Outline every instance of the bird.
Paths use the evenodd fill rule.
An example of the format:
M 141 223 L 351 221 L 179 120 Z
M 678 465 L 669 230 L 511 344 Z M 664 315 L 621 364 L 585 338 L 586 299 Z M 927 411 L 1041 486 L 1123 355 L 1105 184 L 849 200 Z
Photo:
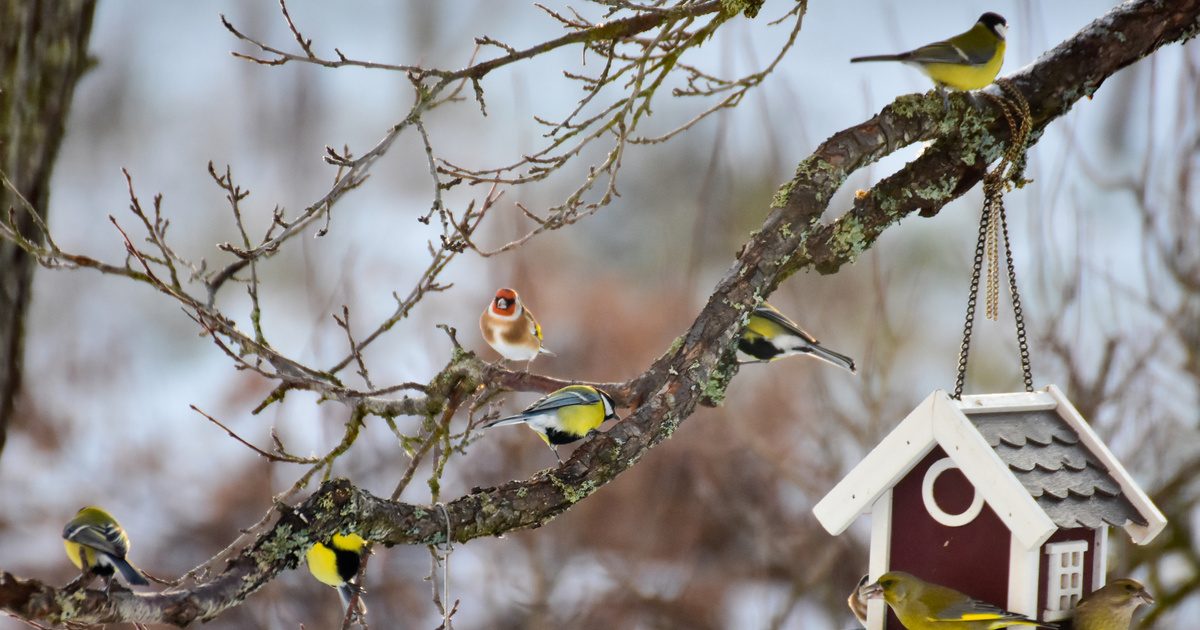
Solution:
M 847 599 L 847 604 L 852 613 L 862 626 L 863 628 L 867 628 L 867 604 L 868 600 L 863 591 L 867 585 L 869 578 L 868 574 L 864 574 L 857 583 Z
M 1006 45 L 1007 23 L 1004 17 L 992 12 L 982 14 L 971 29 L 947 39 L 931 43 L 909 51 L 897 54 L 863 56 L 852 58 L 851 63 L 882 61 L 896 61 L 914 66 L 931 78 L 942 97 L 944 106 L 948 109 L 949 105 L 945 89 L 964 90 L 980 89 L 992 83 L 1002 66 Z
M 611 396 L 602 390 L 588 385 L 570 385 L 555 391 L 536 401 L 519 414 L 504 417 L 486 424 L 483 428 L 525 423 L 538 433 L 554 453 L 561 465 L 562 461 L 555 446 L 573 442 L 583 438 L 595 430 L 605 421 L 618 418 L 615 412 L 615 404 Z
M 480 318 L 480 328 L 485 341 L 506 360 L 527 361 L 527 369 L 538 355 L 554 356 L 554 353 L 543 347 L 542 329 L 530 310 L 524 305 L 516 291 L 510 288 L 500 288 Z
M 112 515 L 99 507 L 88 506 L 80 509 L 64 527 L 62 534 L 65 551 L 72 563 L 82 571 L 81 578 L 86 580 L 92 576 L 100 576 L 106 581 L 106 588 L 111 588 L 115 573 L 119 573 L 128 585 L 149 585 L 145 575 L 126 559 L 130 546 L 129 539 L 125 531 Z
M 362 596 L 364 591 L 355 581 L 361 565 L 362 556 L 366 549 L 366 542 L 358 533 L 340 534 L 333 534 L 328 541 L 314 543 L 306 552 L 306 563 L 311 574 L 320 582 L 336 588 L 339 594 L 344 609 L 348 608 L 354 595 L 358 594 L 356 614 L 360 617 L 367 613 L 367 608 Z
M 820 359 L 854 373 L 856 369 L 854 360 L 849 357 L 833 351 L 821 346 L 813 336 L 806 332 L 772 306 L 764 302 L 753 311 L 738 341 L 738 351 L 750 358 L 740 361 L 744 363 L 767 362 L 786 357 L 804 354 Z
M 1006 611 L 994 605 L 976 600 L 954 589 L 927 582 L 905 572 L 893 571 L 884 574 L 863 589 L 864 596 L 871 598 L 882 596 L 907 630 L 993 630 L 1016 626 L 1040 628 L 1056 628 L 1057 626 L 1044 624 L 1019 614 Z
M 1073 630 L 1128 630 L 1131 625 L 1132 616 L 1136 608 L 1143 604 L 1152 605 L 1155 600 L 1142 584 L 1132 579 L 1123 578 L 1114 581 L 1088 595 L 1079 602 L 1072 613 Z

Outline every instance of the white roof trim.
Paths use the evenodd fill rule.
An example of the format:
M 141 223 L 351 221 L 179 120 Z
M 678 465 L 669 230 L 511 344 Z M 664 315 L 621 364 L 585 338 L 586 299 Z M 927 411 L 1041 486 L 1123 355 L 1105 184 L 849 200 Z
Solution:
M 936 402 L 934 420 L 934 435 L 938 442 L 959 467 L 963 473 L 1018 541 L 1027 549 L 1036 549 L 1056 531 L 1057 527 L 1045 513 L 962 411 L 962 406 L 970 405 L 974 408 L 1010 408 L 1006 401 L 997 397 L 979 404 L 974 401 L 955 401 L 939 390 L 940 397 Z
M 826 495 L 813 508 L 814 515 L 830 534 L 838 535 L 896 484 L 937 444 L 945 451 L 1026 550 L 1038 547 L 1058 529 L 969 420 L 967 414 L 1000 410 L 1013 411 L 1054 409 L 1077 432 L 1084 444 L 1107 468 L 1133 506 L 1149 522 L 1147 526 L 1131 524 L 1125 528 L 1135 543 L 1146 544 L 1165 528 L 1166 519 L 1058 388 L 1051 384 L 1040 391 L 966 396 L 960 401 L 951 400 L 944 390 L 936 390 L 920 404 Z
M 1136 544 L 1143 545 L 1148 543 L 1164 529 L 1167 522 L 1165 516 L 1158 509 L 1099 437 L 1059 389 L 1053 385 L 1048 385 L 1044 390 L 1057 401 L 1059 414 L 1077 433 L 1089 451 L 1099 458 L 1119 485 L 1125 496 L 1142 517 L 1149 521 L 1145 527 L 1131 522 L 1124 528 Z
M 879 497 L 907 474 L 937 443 L 942 448 L 1026 549 L 1037 547 L 1056 531 L 1056 527 L 965 416 L 958 402 L 951 400 L 944 390 L 937 390 L 924 400 L 813 508 L 814 514 L 825 529 L 834 536 L 840 534 Z M 971 397 L 965 402 L 973 408 L 993 408 L 1016 402 L 1005 395 L 989 397 Z M 1024 400 L 1022 404 L 1046 404 L 1045 400 Z
M 871 507 L 879 497 L 888 491 L 932 449 L 934 441 L 930 420 L 935 398 L 945 393 L 939 390 L 929 396 L 904 419 L 841 480 L 813 509 L 814 514 L 823 527 L 831 534 L 839 535 L 860 515 Z
M 1058 401 L 1045 391 L 1036 391 L 1034 392 L 1023 392 L 976 395 L 963 395 L 961 402 L 956 403 L 965 414 L 991 410 L 998 407 L 1002 408 L 1006 411 L 1029 411 L 1053 409 L 1058 405 Z

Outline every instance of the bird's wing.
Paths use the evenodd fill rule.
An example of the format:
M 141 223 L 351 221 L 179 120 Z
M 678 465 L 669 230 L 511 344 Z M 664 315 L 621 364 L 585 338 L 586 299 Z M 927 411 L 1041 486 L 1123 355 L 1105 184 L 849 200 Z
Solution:
M 592 390 L 568 389 L 554 392 L 540 399 L 524 410 L 523 415 L 543 413 L 571 405 L 592 404 L 600 401 L 599 395 Z
M 938 41 L 911 51 L 905 55 L 904 62 L 927 64 L 932 63 L 982 65 L 988 62 L 995 53 L 995 49 L 984 46 L 977 47 L 973 46 L 963 47 L 949 41 Z
M 940 622 L 987 621 L 1031 621 L 1024 615 L 1011 612 L 989 603 L 971 599 L 947 606 L 940 611 L 931 621 Z
M 124 558 L 128 551 L 128 540 L 123 531 L 111 524 L 98 525 L 82 524 L 64 532 L 64 538 L 84 546 L 92 548 L 118 558 Z
M 762 305 L 755 309 L 755 314 L 780 326 L 791 333 L 800 337 L 809 343 L 818 343 L 815 338 L 774 308 L 767 305 Z
M 543 339 L 542 328 L 533 315 L 528 309 L 524 309 L 524 314 L 528 328 L 528 332 L 540 341 Z

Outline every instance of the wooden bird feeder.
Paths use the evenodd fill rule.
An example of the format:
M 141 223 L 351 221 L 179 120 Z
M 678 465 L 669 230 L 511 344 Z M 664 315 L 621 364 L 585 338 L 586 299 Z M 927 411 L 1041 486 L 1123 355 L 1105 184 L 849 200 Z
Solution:
M 1122 527 L 1136 544 L 1146 544 L 1165 528 L 1165 518 L 1057 387 L 1051 385 L 1038 391 L 970 396 L 955 400 L 942 390 L 935 391 L 914 410 L 813 508 L 817 519 L 830 534 L 839 535 L 864 511 L 872 514 L 869 571 L 871 581 L 887 571 L 898 570 L 963 591 L 973 597 L 1043 621 L 1061 620 L 1081 597 L 1105 584 L 1108 527 Z M 869 605 L 868 630 L 903 628 L 881 600 L 875 598 Z

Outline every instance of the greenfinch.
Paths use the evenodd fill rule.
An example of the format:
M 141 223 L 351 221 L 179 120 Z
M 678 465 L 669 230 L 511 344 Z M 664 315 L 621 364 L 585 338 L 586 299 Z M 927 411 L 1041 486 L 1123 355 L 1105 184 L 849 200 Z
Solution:
M 864 588 L 864 595 L 869 598 L 882 596 L 907 630 L 993 630 L 1016 626 L 1023 626 L 1039 628 L 1053 628 L 1057 626 L 1042 624 L 1023 615 L 1006 611 L 994 605 L 976 600 L 954 589 L 926 582 L 908 573 L 896 571 L 883 574 L 876 582 Z
M 525 423 L 530 426 L 554 452 L 556 458 L 561 463 L 556 446 L 577 441 L 595 430 L 605 421 L 617 418 L 613 399 L 604 391 L 588 385 L 571 385 L 555 391 L 536 401 L 519 414 L 502 418 L 486 424 L 484 428 Z
M 527 369 L 538 355 L 555 356 L 551 352 L 542 346 L 542 329 L 530 310 L 526 307 L 515 290 L 508 288 L 500 288 L 479 319 L 480 328 L 485 341 L 506 360 L 527 361 Z
M 971 90 L 982 88 L 993 82 L 1002 65 L 1006 46 L 1007 21 L 996 13 L 988 12 L 981 15 L 971 29 L 945 40 L 934 42 L 909 51 L 897 54 L 864 56 L 852 58 L 850 63 L 882 61 L 896 61 L 914 66 L 933 80 L 945 100 L 944 89 Z
M 148 585 L 148 581 L 140 570 L 135 567 L 126 559 L 130 546 L 129 539 L 125 531 L 112 515 L 99 507 L 89 506 L 81 509 L 64 527 L 62 534 L 65 551 L 72 563 L 82 571 L 82 577 L 101 576 L 105 581 L 107 586 L 111 587 L 115 572 L 129 585 Z
M 368 612 L 362 596 L 363 591 L 355 580 L 361 566 L 362 556 L 366 549 L 366 541 L 356 533 L 348 534 L 334 534 L 329 541 L 314 543 L 306 553 L 306 563 L 310 572 L 318 581 L 337 589 L 344 609 L 348 608 L 354 595 L 358 595 L 356 613 L 361 616 Z
M 1126 630 L 1130 628 L 1134 611 L 1142 604 L 1153 605 L 1154 599 L 1141 583 L 1131 579 L 1118 579 L 1089 594 L 1077 604 L 1072 614 L 1073 630 Z
M 806 332 L 772 306 L 765 302 L 754 310 L 740 336 L 738 344 L 738 351 L 750 359 L 742 359 L 742 363 L 766 362 L 790 356 L 807 355 L 820 359 L 854 373 L 856 369 L 853 359 L 823 347 L 814 337 Z

